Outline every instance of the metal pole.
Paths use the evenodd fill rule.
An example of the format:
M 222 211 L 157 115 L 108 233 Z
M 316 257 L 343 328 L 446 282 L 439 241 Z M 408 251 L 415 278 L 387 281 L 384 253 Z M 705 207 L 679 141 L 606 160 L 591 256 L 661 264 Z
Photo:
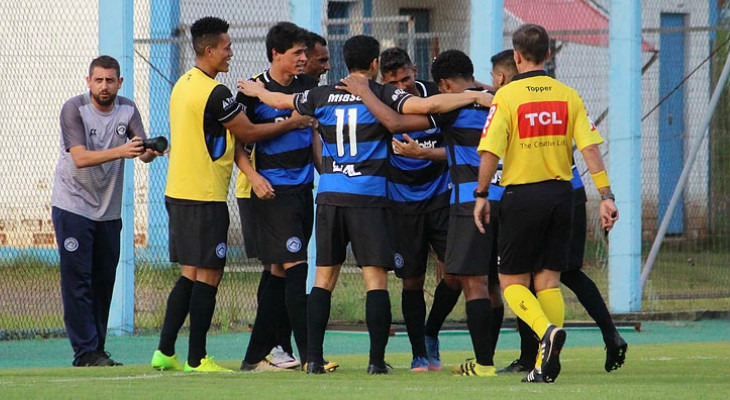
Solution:
M 690 170 L 694 163 L 700 146 L 709 131 L 709 125 L 722 92 L 730 74 L 730 53 L 728 53 L 719 81 L 715 87 L 708 107 L 702 122 L 700 131 L 694 139 L 688 156 L 676 187 L 671 198 L 670 202 L 654 241 L 648 257 L 641 275 L 641 286 L 644 287 L 655 262 L 660 248 L 667 230 L 669 223 L 680 196 L 685 186 L 689 176 Z
M 613 312 L 626 312 L 641 311 L 641 288 L 639 284 L 641 265 L 641 76 L 641 4 L 632 0 L 612 0 L 611 10 L 620 10 L 621 18 L 611 18 L 609 38 L 610 65 L 609 105 L 611 111 L 608 116 L 610 152 L 611 156 L 607 163 L 609 175 L 612 179 L 612 189 L 616 194 L 620 215 L 620 219 L 610 234 L 609 259 L 609 303 Z
M 124 181 L 122 201 L 122 214 L 123 226 L 121 234 L 121 247 L 108 323 L 108 333 L 114 335 L 131 334 L 134 330 L 134 164 L 132 159 L 126 159 L 124 163 Z M 119 94 L 130 99 L 134 99 L 133 30 L 134 25 L 133 14 L 133 0 L 99 0 L 98 7 L 99 29 L 99 53 L 110 55 L 119 61 L 124 82 Z

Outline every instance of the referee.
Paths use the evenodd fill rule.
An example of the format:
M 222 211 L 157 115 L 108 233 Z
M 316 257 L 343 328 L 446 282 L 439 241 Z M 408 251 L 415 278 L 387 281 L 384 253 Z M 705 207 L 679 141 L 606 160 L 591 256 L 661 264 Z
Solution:
M 499 252 L 501 260 L 499 275 L 504 297 L 515 314 L 529 325 L 541 339 L 541 361 L 522 381 L 553 383 L 560 372 L 559 355 L 567 335 L 561 328 L 564 318 L 564 302 L 559 288 L 560 272 L 567 270 L 569 245 L 573 215 L 573 189 L 571 183 L 572 146 L 573 140 L 582 153 L 601 196 L 600 213 L 602 228 L 610 231 L 619 216 L 598 145 L 604 141 L 590 120 L 580 97 L 575 90 L 547 76 L 543 66 L 549 57 L 549 38 L 543 26 L 527 24 L 520 27 L 513 35 L 514 57 L 519 74 L 511 82 L 497 92 L 478 148 L 481 160 L 474 212 L 475 223 L 481 231 L 489 221 L 490 209 L 485 195 L 500 158 L 504 161 L 501 184 L 505 189 L 500 212 Z M 537 297 L 528 288 L 532 276 Z

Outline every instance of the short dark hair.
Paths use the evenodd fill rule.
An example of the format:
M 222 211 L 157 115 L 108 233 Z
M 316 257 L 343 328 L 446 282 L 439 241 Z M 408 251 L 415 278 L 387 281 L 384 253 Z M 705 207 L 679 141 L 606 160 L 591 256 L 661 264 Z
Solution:
M 440 54 L 433 62 L 431 68 L 432 77 L 436 83 L 443 79 L 452 79 L 457 78 L 469 80 L 473 80 L 474 67 L 470 58 L 463 52 L 459 50 L 449 50 Z
M 106 55 L 102 55 L 92 60 L 89 67 L 89 72 L 88 76 L 91 77 L 93 72 L 94 68 L 98 67 L 106 69 L 115 69 L 118 79 L 120 76 L 120 65 L 118 61 L 114 58 L 110 56 Z
M 367 71 L 369 68 L 373 60 L 378 58 L 380 51 L 380 44 L 374 37 L 365 35 L 356 35 L 346 40 L 343 46 L 343 54 L 346 66 L 350 72 L 355 71 Z
M 490 59 L 494 68 L 498 67 L 498 66 L 508 70 L 514 74 L 518 73 L 514 59 L 514 49 L 508 49 L 500 52 L 494 55 Z
M 514 32 L 512 40 L 514 49 L 520 53 L 526 60 L 532 63 L 537 64 L 544 62 L 547 58 L 549 50 L 549 37 L 544 27 L 534 24 L 524 24 Z
M 412 61 L 408 54 L 404 49 L 397 47 L 392 47 L 383 51 L 380 56 L 380 68 L 381 74 L 392 72 L 394 72 L 403 67 L 409 67 L 413 65 Z
M 265 39 L 268 62 L 273 62 L 273 57 L 272 50 L 275 50 L 279 53 L 283 53 L 292 48 L 297 43 L 302 43 L 307 45 L 309 41 L 308 39 L 309 35 L 308 31 L 290 22 L 280 22 L 270 28 Z
M 228 32 L 229 24 L 225 20 L 215 17 L 208 16 L 196 20 L 190 28 L 194 50 L 197 56 L 202 56 L 207 45 L 213 47 L 217 46 L 220 39 L 220 35 Z
M 318 34 L 312 31 L 308 32 L 307 43 L 308 51 L 312 51 L 317 43 L 318 43 L 322 46 L 327 46 L 327 42 L 325 38 Z

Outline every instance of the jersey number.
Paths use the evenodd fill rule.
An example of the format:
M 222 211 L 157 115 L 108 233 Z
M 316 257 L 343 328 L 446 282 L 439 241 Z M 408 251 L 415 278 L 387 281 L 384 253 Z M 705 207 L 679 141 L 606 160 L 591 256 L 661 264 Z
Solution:
M 349 155 L 352 157 L 356 156 L 357 152 L 356 132 L 357 124 L 357 108 L 349 108 L 347 111 L 347 117 L 348 135 L 350 147 Z M 335 109 L 336 125 L 336 136 L 338 157 L 344 157 L 345 153 L 344 138 L 344 129 L 345 109 Z

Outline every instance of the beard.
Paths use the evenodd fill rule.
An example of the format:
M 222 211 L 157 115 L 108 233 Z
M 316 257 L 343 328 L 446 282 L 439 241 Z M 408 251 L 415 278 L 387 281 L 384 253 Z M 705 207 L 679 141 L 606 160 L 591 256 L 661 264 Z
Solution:
M 107 99 L 103 99 L 100 97 L 100 93 L 98 94 L 91 92 L 91 94 L 95 101 L 101 106 L 106 107 L 112 105 L 116 98 L 116 94 L 112 94 L 110 93 L 108 98 Z

